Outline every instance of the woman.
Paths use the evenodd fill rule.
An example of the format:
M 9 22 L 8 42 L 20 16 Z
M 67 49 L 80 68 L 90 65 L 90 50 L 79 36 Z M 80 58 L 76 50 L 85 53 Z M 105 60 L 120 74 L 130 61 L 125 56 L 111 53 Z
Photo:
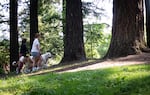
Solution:
M 22 56 L 26 56 L 27 52 L 28 54 L 28 49 L 26 45 L 26 39 L 24 38 L 23 37 L 20 49 L 20 56 L 19 54 L 20 58 Z
M 33 56 L 33 66 L 32 71 L 35 71 L 39 69 L 40 67 L 41 61 L 41 57 L 40 44 L 39 40 L 40 36 L 39 32 L 38 34 L 37 32 L 35 35 L 35 38 L 33 42 L 31 52 L 31 56 Z

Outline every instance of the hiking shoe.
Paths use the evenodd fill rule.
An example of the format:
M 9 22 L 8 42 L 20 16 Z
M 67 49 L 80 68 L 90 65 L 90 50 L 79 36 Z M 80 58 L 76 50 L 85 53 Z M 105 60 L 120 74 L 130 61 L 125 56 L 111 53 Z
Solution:
M 37 70 L 36 67 L 33 67 L 32 70 L 33 72 Z
M 19 74 L 19 70 L 20 69 L 16 68 L 16 74 Z

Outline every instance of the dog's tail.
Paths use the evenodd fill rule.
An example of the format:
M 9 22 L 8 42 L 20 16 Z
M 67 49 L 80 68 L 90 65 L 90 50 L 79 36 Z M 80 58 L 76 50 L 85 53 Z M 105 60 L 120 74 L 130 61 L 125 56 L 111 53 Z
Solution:
M 15 61 L 13 61 L 12 64 L 14 66 L 16 66 L 17 62 Z

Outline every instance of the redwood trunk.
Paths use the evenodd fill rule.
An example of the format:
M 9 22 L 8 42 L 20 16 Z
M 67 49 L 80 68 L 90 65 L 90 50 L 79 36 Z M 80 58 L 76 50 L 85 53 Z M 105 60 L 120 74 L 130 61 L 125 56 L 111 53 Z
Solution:
M 84 48 L 83 33 L 83 29 L 82 12 L 81 7 L 82 5 L 81 0 L 66 0 L 66 26 L 64 36 L 64 56 L 61 62 L 63 64 L 65 64 L 67 62 L 78 61 L 82 60 L 82 61 L 86 59 L 85 54 Z
M 146 12 L 146 35 L 147 41 L 147 45 L 150 49 L 150 0 L 145 0 Z
M 30 0 L 30 47 L 32 47 L 32 44 L 34 39 L 35 33 L 38 33 L 38 11 L 37 13 L 38 9 L 38 0 Z
M 18 61 L 19 57 L 19 51 L 18 36 L 18 32 L 17 27 L 18 23 L 17 25 L 18 20 L 17 15 L 17 7 L 18 5 L 17 0 L 10 0 L 10 69 L 11 73 L 13 71 L 15 71 L 15 67 L 13 67 L 11 63 L 14 61 Z
M 111 58 L 125 56 L 132 54 L 135 54 L 140 53 L 143 48 L 145 48 L 144 33 L 144 23 L 143 6 L 143 0 L 114 0 L 113 3 L 113 19 L 112 36 L 111 43 L 107 54 L 106 57 Z

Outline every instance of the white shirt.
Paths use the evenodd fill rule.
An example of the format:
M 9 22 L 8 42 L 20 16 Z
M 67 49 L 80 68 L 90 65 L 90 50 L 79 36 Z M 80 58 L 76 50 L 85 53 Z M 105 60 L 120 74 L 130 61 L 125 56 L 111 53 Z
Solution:
M 40 45 L 39 41 L 36 37 L 33 42 L 31 52 L 41 52 L 39 51 Z M 38 47 L 38 48 L 37 48 L 37 47 Z
M 21 56 L 19 59 L 20 62 L 24 62 L 24 56 Z

